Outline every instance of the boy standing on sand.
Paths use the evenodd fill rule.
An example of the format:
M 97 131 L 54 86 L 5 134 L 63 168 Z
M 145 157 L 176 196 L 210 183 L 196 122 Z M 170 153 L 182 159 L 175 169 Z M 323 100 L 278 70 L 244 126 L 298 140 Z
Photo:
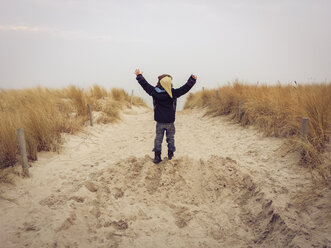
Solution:
M 137 81 L 148 94 L 153 97 L 154 113 L 154 120 L 157 122 L 156 127 L 156 134 L 153 151 L 155 152 L 155 157 L 153 162 L 157 164 L 162 161 L 161 156 L 161 151 L 164 132 L 166 132 L 166 140 L 168 144 L 168 159 L 171 160 L 176 150 L 174 136 L 175 132 L 175 128 L 174 123 L 176 110 L 177 98 L 187 93 L 193 86 L 196 82 L 197 76 L 191 75 L 186 84 L 181 87 L 177 89 L 172 88 L 172 76 L 167 74 L 163 74 L 158 77 L 158 84 L 154 87 L 147 82 L 138 68 L 135 71 Z

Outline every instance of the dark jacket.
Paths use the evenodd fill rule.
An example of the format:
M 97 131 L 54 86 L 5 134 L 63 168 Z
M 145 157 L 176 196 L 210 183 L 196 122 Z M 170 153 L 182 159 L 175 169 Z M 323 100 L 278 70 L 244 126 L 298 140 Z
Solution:
M 196 81 L 191 75 L 187 82 L 181 87 L 177 89 L 172 88 L 172 92 L 173 98 L 170 97 L 167 92 L 164 91 L 159 93 L 156 91 L 155 87 L 149 84 L 140 73 L 136 78 L 142 87 L 149 95 L 153 97 L 154 113 L 154 120 L 161 123 L 173 123 L 175 120 L 176 106 L 177 102 L 177 98 L 185 94 L 192 88 Z

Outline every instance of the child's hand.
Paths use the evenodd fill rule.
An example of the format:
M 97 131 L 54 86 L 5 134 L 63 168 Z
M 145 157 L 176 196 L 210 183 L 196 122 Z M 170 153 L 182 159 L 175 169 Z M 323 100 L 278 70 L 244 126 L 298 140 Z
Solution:
M 192 74 L 192 76 L 196 81 L 197 77 L 197 76 Z
M 142 74 L 142 73 L 139 69 L 136 69 L 134 73 L 135 73 L 136 76 L 140 75 L 138 74 Z

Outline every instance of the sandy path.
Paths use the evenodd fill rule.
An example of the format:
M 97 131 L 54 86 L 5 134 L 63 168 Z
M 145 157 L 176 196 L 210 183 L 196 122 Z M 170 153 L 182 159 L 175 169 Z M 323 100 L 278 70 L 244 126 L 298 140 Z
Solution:
M 30 171 L 33 177 L 23 180 L 17 177 L 14 184 L 0 184 L 0 247 L 269 247 L 331 247 L 330 200 L 330 188 L 315 197 L 313 206 L 300 209 L 294 196 L 311 184 L 311 176 L 308 170 L 297 165 L 298 156 L 294 154 L 286 154 L 281 148 L 282 140 L 274 138 L 266 138 L 252 128 L 243 128 L 223 118 L 207 118 L 202 116 L 202 111 L 192 110 L 178 113 L 176 123 L 176 143 L 177 151 L 172 161 L 166 160 L 156 167 L 151 160 L 155 126 L 151 110 L 134 108 L 125 112 L 122 122 L 110 125 L 100 125 L 89 127 L 76 136 L 65 136 L 66 141 L 60 154 L 46 153 L 40 154 Z M 164 142 L 163 154 L 167 154 Z

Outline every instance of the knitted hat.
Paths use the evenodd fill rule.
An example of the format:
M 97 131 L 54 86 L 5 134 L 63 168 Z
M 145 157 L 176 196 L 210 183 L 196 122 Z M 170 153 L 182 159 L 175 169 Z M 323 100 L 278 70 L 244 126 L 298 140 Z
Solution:
M 173 98 L 172 93 L 172 86 L 171 77 L 167 76 L 163 77 L 160 81 L 160 83 L 163 88 L 168 94 L 171 98 Z
M 159 76 L 158 77 L 158 82 L 163 78 L 167 76 L 171 78 L 172 80 L 172 76 L 168 74 L 163 74 Z

